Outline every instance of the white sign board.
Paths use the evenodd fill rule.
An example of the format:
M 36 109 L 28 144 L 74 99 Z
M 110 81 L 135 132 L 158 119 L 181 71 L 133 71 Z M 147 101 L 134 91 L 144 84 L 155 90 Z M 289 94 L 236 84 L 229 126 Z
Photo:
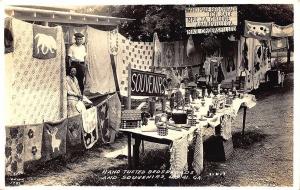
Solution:
M 236 31 L 236 26 L 230 26 L 228 27 L 222 27 L 208 28 L 204 28 L 192 29 L 186 30 L 188 35 L 193 34 L 201 34 L 218 33 L 229 32 Z
M 234 6 L 230 7 L 190 7 L 186 8 L 185 12 L 186 18 L 186 27 L 196 27 L 194 28 L 203 27 L 207 27 L 228 26 L 236 26 L 237 24 L 237 6 Z

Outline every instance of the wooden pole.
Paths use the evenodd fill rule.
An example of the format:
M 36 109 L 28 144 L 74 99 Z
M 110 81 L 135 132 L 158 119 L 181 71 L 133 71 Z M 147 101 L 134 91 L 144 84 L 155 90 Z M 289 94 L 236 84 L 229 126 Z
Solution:
M 130 170 L 132 167 L 131 151 L 131 134 L 129 133 L 127 134 L 128 140 L 128 166 Z
M 247 112 L 247 108 L 248 107 L 244 106 L 244 110 L 243 119 L 243 123 L 242 136 L 244 136 L 245 130 L 246 114 Z
M 128 96 L 127 105 L 127 109 L 131 109 L 131 63 L 129 63 L 128 66 L 128 88 L 127 86 L 128 92 Z
M 287 50 L 287 64 L 290 65 L 290 64 L 291 50 L 290 45 L 288 45 Z M 288 44 L 291 44 L 290 43 L 290 39 L 291 38 L 287 37 Z

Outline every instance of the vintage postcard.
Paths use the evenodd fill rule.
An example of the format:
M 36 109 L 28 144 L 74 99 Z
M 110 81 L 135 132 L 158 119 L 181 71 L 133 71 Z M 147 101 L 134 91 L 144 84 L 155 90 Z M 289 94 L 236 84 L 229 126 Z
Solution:
M 71 4 L 59 5 L 54 3 L 49 5 L 25 4 L 4 4 L 4 110 L 3 133 L 5 150 L 3 170 L 5 181 L 4 187 L 29 186 L 107 186 L 148 186 L 171 187 L 179 186 L 202 187 L 289 187 L 297 189 L 295 169 L 294 126 L 294 64 L 295 8 L 298 3 L 282 4 L 191 4 L 155 4 Z

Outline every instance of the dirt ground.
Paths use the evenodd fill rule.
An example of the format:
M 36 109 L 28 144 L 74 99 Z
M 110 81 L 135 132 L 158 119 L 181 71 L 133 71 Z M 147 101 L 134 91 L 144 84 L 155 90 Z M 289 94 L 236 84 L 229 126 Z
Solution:
M 284 88 L 277 88 L 271 89 L 263 88 L 258 91 L 254 92 L 257 99 L 257 105 L 253 108 L 248 110 L 247 114 L 246 129 L 248 135 L 256 134 L 249 138 L 260 136 L 263 138 L 255 138 L 249 146 L 240 146 L 236 142 L 238 135 L 242 130 L 242 112 L 241 109 L 234 123 L 233 130 L 234 151 L 230 158 L 224 162 L 214 162 L 205 160 L 203 173 L 196 179 L 191 178 L 177 181 L 152 180 L 148 181 L 104 179 L 104 169 L 127 170 L 127 157 L 123 156 L 114 159 L 110 158 L 104 158 L 104 154 L 124 147 L 127 143 L 127 139 L 123 137 L 118 138 L 114 144 L 94 147 L 90 150 L 83 153 L 73 154 L 71 160 L 64 162 L 58 159 L 50 162 L 25 175 L 23 179 L 24 185 L 88 185 L 92 186 L 103 185 L 151 185 L 159 185 L 163 186 L 168 185 L 197 186 L 293 186 L 293 75 L 288 76 Z M 145 151 L 141 156 L 142 169 L 159 169 L 164 168 L 168 160 L 167 146 L 150 143 L 145 143 Z

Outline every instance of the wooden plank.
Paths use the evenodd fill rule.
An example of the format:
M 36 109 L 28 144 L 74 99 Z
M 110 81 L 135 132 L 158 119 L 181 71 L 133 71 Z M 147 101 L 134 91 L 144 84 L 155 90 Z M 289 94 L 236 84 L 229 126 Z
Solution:
M 15 18 L 26 21 L 43 22 L 60 23 L 75 24 L 92 25 L 102 25 L 111 26 L 115 26 L 119 24 L 121 23 L 119 22 L 112 22 L 102 21 L 82 20 L 71 18 L 73 19 L 63 18 L 54 18 L 50 17 L 46 18 L 40 17 L 24 16 L 20 15 L 15 15 L 14 18 Z
M 128 98 L 127 105 L 127 109 L 131 109 L 131 63 L 129 63 L 128 66 L 128 88 L 127 86 L 128 92 Z

